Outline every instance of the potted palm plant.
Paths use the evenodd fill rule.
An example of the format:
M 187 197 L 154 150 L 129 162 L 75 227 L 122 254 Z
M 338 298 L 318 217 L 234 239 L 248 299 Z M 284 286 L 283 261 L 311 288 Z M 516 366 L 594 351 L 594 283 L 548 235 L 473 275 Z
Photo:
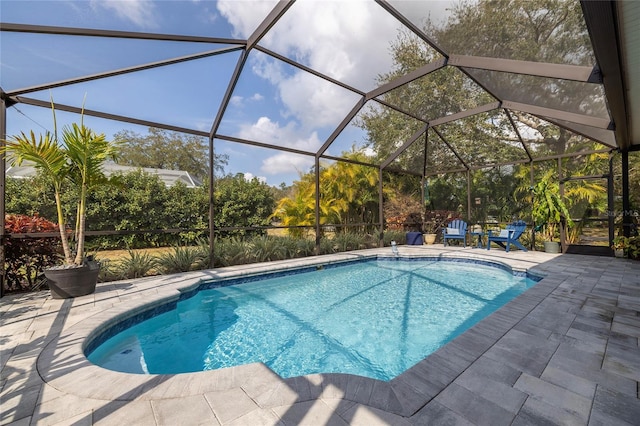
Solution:
M 84 110 L 80 122 L 63 127 L 61 140 L 58 136 L 54 104 L 52 104 L 54 131 L 36 136 L 32 130 L 28 135 L 23 132 L 6 140 L 1 152 L 6 153 L 8 161 L 13 165 L 20 165 L 25 161 L 32 163 L 42 174 L 54 190 L 59 231 L 62 243 L 64 264 L 44 270 L 53 298 L 67 298 L 89 294 L 94 292 L 99 271 L 99 263 L 86 259 L 85 252 L 85 217 L 87 197 L 90 191 L 98 185 L 107 181 L 101 168 L 107 160 L 116 159 L 117 149 L 115 144 L 106 140 L 106 136 L 93 131 L 83 124 Z M 61 195 L 66 191 L 75 191 L 77 195 L 75 233 L 68 232 Z M 74 251 L 70 241 L 73 236 L 75 243 Z
M 613 239 L 611 247 L 614 251 L 615 257 L 622 258 L 626 256 L 629 248 L 629 238 L 624 236 L 618 236 Z
M 568 227 L 573 225 L 568 209 L 559 194 L 559 185 L 551 180 L 551 174 L 547 173 L 543 177 L 536 185 L 531 188 L 533 199 L 533 217 L 536 224 L 536 230 L 541 231 L 544 239 L 545 252 L 554 253 L 559 253 L 560 250 L 558 242 L 554 240 L 558 227 L 564 223 Z

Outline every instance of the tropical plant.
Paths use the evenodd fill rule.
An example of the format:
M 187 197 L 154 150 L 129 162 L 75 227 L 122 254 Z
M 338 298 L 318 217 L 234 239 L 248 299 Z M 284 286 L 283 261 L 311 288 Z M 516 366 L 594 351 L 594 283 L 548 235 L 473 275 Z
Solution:
M 273 237 L 281 247 L 282 251 L 282 255 L 284 259 L 289 259 L 308 256 L 313 254 L 315 250 L 315 241 L 308 238 L 300 238 L 289 236 L 281 236 L 277 237 Z
M 377 190 L 378 174 L 375 168 L 363 165 L 340 161 L 334 164 L 322 165 L 320 169 L 320 184 L 319 219 L 320 225 L 339 224 L 358 224 L 373 223 L 378 216 L 378 194 Z M 282 225 L 291 227 L 288 231 L 291 236 L 300 237 L 305 235 L 305 227 L 311 227 L 315 225 L 316 215 L 316 198 L 315 171 L 301 175 L 299 180 L 294 182 L 290 195 L 280 199 L 271 217 L 280 221 Z M 345 158 L 353 161 L 364 162 L 369 161 L 365 153 L 353 151 L 342 153 Z
M 340 161 L 332 165 L 321 169 L 320 181 L 321 191 L 321 202 L 329 207 L 322 213 L 327 215 L 327 223 L 342 224 L 357 223 L 361 224 L 370 223 L 377 217 L 378 205 L 378 194 L 377 187 L 379 176 L 378 169 L 368 166 Z M 353 149 L 342 154 L 347 159 L 364 163 L 371 160 L 365 153 Z
M 324 237 L 323 236 L 320 240 L 319 245 L 319 254 L 323 255 L 324 254 L 330 254 L 335 253 L 335 250 L 333 242 L 330 238 Z
M 108 258 L 102 258 L 95 254 L 94 259 L 99 262 L 100 266 L 100 271 L 98 277 L 98 282 L 104 282 L 115 281 L 123 278 L 119 269 L 118 261 L 113 260 Z
M 304 238 L 296 239 L 296 255 L 293 257 L 304 257 L 309 256 L 314 254 L 315 250 L 315 241 L 311 239 Z
M 629 237 L 628 244 L 628 252 L 629 256 L 633 259 L 639 259 L 640 257 L 640 236 L 635 236 L 633 237 Z
M 156 258 L 156 267 L 164 274 L 168 274 L 191 271 L 199 268 L 203 261 L 201 252 L 196 247 L 182 246 L 174 246 L 171 251 L 163 253 Z
M 43 280 L 43 270 L 56 264 L 60 247 L 60 241 L 54 237 L 45 237 L 43 238 L 10 238 L 4 243 L 5 257 L 6 290 L 32 290 L 38 287 Z M 6 215 L 5 220 L 5 233 L 19 233 L 24 234 L 46 232 L 54 232 L 58 229 L 55 224 L 39 216 L 13 215 Z
M 559 224 L 566 223 L 567 227 L 573 226 L 569 211 L 559 194 L 559 185 L 551 181 L 553 172 L 549 171 L 533 187 L 531 191 L 533 199 L 532 213 L 537 229 L 541 231 L 546 241 L 553 241 Z
M 232 237 L 228 238 L 217 238 L 214 243 L 214 261 L 216 266 L 229 266 L 250 263 L 251 260 L 248 253 L 248 246 L 242 238 L 236 237 Z
M 391 246 L 391 241 L 395 241 L 397 244 L 401 245 L 406 244 L 406 232 L 399 230 L 388 230 L 384 232 L 383 241 L 384 246 Z
M 23 132 L 8 139 L 0 152 L 5 152 L 10 163 L 19 166 L 25 161 L 31 162 L 54 189 L 59 230 L 61 236 L 65 265 L 70 266 L 81 266 L 84 262 L 86 203 L 89 192 L 106 181 L 101 167 L 107 160 L 116 158 L 117 150 L 116 145 L 106 140 L 106 136 L 95 132 L 84 125 L 82 112 L 80 124 L 74 123 L 63 128 L 61 141 L 58 137 L 54 104 L 51 102 L 54 125 L 54 133 L 48 132 L 36 136 L 32 130 L 28 136 Z M 66 183 L 70 183 L 77 194 L 75 233 L 75 255 L 72 251 L 70 241 L 71 236 L 67 231 L 67 223 L 64 212 L 62 198 Z
M 294 182 L 292 195 L 283 198 L 279 200 L 270 218 L 279 220 L 283 226 L 289 226 L 288 232 L 291 236 L 301 238 L 306 234 L 304 227 L 312 227 L 315 223 L 315 185 L 311 178 L 311 174 L 301 176 L 300 180 Z M 320 221 L 321 224 L 326 223 L 326 219 L 321 214 Z M 324 207 L 321 201 L 321 211 Z
M 196 240 L 196 249 L 201 262 L 196 265 L 196 269 L 207 269 L 210 267 L 212 259 L 212 254 L 208 239 L 204 238 L 200 238 Z
M 629 248 L 629 238 L 627 237 L 622 236 L 618 236 L 613 239 L 611 247 L 614 250 L 624 250 L 624 251 L 626 255 Z
M 249 245 L 250 249 L 249 251 L 257 262 L 280 260 L 285 258 L 285 247 L 282 245 L 281 238 L 268 236 L 257 236 L 253 237 Z
M 334 247 L 337 252 L 343 252 L 352 250 L 356 250 L 366 248 L 367 243 L 367 239 L 366 235 L 362 234 L 355 233 L 349 232 L 345 232 L 334 235 L 333 240 Z
M 128 250 L 128 257 L 121 258 L 114 266 L 114 274 L 121 279 L 129 279 L 140 278 L 151 274 L 157 264 L 157 260 L 155 257 L 144 251 L 140 251 Z

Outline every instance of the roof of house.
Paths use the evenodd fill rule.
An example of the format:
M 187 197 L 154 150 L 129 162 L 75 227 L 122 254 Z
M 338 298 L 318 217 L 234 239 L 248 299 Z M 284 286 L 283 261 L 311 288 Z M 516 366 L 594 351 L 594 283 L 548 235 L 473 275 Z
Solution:
M 166 186 L 171 186 L 178 182 L 182 182 L 188 187 L 192 188 L 200 186 L 202 182 L 190 175 L 189 172 L 181 170 L 173 170 L 153 168 L 145 168 L 128 166 L 111 163 L 108 163 L 103 166 L 103 171 L 107 177 L 119 173 L 124 174 L 138 170 L 142 171 L 149 174 L 157 175 Z M 36 168 L 27 162 L 20 166 L 9 166 L 6 173 L 8 177 L 19 178 L 28 178 L 36 176 Z

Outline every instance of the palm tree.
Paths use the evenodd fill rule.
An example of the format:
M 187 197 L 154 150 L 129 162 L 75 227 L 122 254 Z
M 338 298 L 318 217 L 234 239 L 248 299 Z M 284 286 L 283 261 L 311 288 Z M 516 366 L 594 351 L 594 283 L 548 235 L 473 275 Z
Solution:
M 63 127 L 61 144 L 59 143 L 56 130 L 53 134 L 48 132 L 38 137 L 32 131 L 29 136 L 23 132 L 6 140 L 0 152 L 6 152 L 11 165 L 20 165 L 25 161 L 30 161 L 54 187 L 58 221 L 66 265 L 84 265 L 85 220 L 86 202 L 89 191 L 97 185 L 106 181 L 102 168 L 103 164 L 110 159 L 116 160 L 117 146 L 106 140 L 105 134 L 98 134 L 84 125 L 81 113 L 81 123 Z M 62 193 L 66 182 L 70 182 L 78 190 L 77 213 L 75 236 L 77 244 L 75 258 L 71 251 L 61 199 Z M 55 129 L 55 109 L 52 101 Z
M 48 132 L 37 137 L 32 130 L 29 135 L 22 132 L 18 135 L 10 137 L 5 143 L 0 152 L 7 153 L 9 162 L 13 166 L 19 166 L 25 161 L 33 163 L 34 167 L 39 170 L 48 181 L 53 186 L 57 210 L 58 224 L 61 237 L 65 261 L 66 265 L 73 263 L 66 227 L 66 223 L 62 207 L 61 198 L 63 185 L 69 173 L 68 160 L 62 147 L 58 144 L 55 136 Z
M 279 218 L 284 226 L 312 226 L 315 222 L 315 187 L 313 182 L 303 177 L 300 181 L 296 182 L 294 194 L 290 197 L 284 197 L 278 203 L 270 219 Z M 300 238 L 303 234 L 302 228 L 290 228 L 288 231 L 290 235 Z
M 552 241 L 554 237 L 558 224 L 564 220 L 569 228 L 573 225 L 569 211 L 559 195 L 559 185 L 551 180 L 554 171 L 548 171 L 532 189 L 533 201 L 533 216 L 536 223 L 544 227 L 543 233 L 547 241 Z

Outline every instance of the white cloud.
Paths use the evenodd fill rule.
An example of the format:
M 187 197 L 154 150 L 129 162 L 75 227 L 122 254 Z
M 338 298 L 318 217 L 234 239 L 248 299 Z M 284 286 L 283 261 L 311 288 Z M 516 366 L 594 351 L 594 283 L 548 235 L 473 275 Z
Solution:
M 116 15 L 122 19 L 128 20 L 140 27 L 145 28 L 156 28 L 157 26 L 155 15 L 155 7 L 152 1 L 148 0 L 121 0 L 117 1 L 107 0 L 91 0 L 91 7 L 100 7 L 115 12 Z
M 273 50 L 293 58 L 319 71 L 362 90 L 369 90 L 375 87 L 375 76 L 389 71 L 392 64 L 389 48 L 390 42 L 396 38 L 400 24 L 374 2 L 358 0 L 342 1 L 315 1 L 310 0 L 295 3 L 266 35 L 260 43 Z M 254 73 L 277 87 L 279 96 L 284 106 L 283 116 L 297 118 L 300 122 L 299 130 L 316 129 L 326 126 L 335 127 L 355 104 L 359 96 L 305 72 L 296 70 L 289 71 L 289 67 L 266 55 L 253 52 L 251 68 Z M 218 1 L 218 11 L 231 23 L 235 36 L 248 38 L 275 4 L 258 2 L 248 8 L 245 1 Z
M 244 38 L 248 38 L 273 8 L 277 4 L 277 0 L 260 1 L 252 0 L 222 0 L 217 3 L 218 11 L 222 14 L 233 27 L 233 33 L 234 37 Z
M 255 102 L 259 102 L 264 99 L 264 98 L 265 97 L 258 93 L 254 93 L 251 97 L 247 98 L 242 97 L 244 96 L 237 95 L 233 95 L 230 100 L 230 104 L 235 107 L 240 108 L 244 106 L 245 104 L 245 100 L 248 101 Z
M 264 46 L 363 91 L 367 91 L 376 87 L 376 76 L 391 71 L 392 61 L 389 44 L 396 40 L 400 24 L 375 2 L 358 0 L 324 1 L 305 0 L 294 3 L 259 43 Z M 306 72 L 299 70 L 254 50 L 245 72 L 249 71 L 275 87 L 280 106 L 272 109 L 274 114 L 240 126 L 239 137 L 313 152 L 323 144 L 317 136 L 334 129 L 359 100 L 358 95 Z M 218 1 L 218 12 L 231 24 L 235 37 L 248 38 L 274 6 L 274 2 L 252 3 L 248 8 L 246 2 L 231 0 Z M 271 156 L 263 161 L 261 171 L 267 175 L 308 170 L 313 164 L 313 158 L 284 152 Z M 282 123 L 275 116 L 278 107 Z
M 237 107 L 241 107 L 243 103 L 243 97 L 241 96 L 235 95 L 231 97 L 230 102 L 231 105 Z
M 401 25 L 378 5 L 371 1 L 352 0 L 348 1 L 305 1 L 295 3 L 265 37 L 260 43 L 274 50 L 291 57 L 335 78 L 366 90 L 373 88 L 375 84 L 375 77 L 380 73 L 389 71 L 392 61 L 389 51 L 389 43 L 396 39 L 398 29 Z M 232 16 L 234 21 L 251 22 L 251 12 L 239 4 L 233 9 L 229 8 L 224 16 L 228 18 Z M 247 24 L 238 26 L 230 21 L 238 31 Z M 241 33 L 243 37 L 248 37 L 249 33 Z
M 244 139 L 260 141 L 279 146 L 283 146 L 313 152 L 321 146 L 321 143 L 316 132 L 312 132 L 302 136 L 295 122 L 291 121 L 284 126 L 280 126 L 279 122 L 273 122 L 267 117 L 260 117 L 256 123 L 240 125 L 239 137 Z
M 261 171 L 273 175 L 281 173 L 286 173 L 288 174 L 302 172 L 307 172 L 314 163 L 314 159 L 311 157 L 303 156 L 285 152 L 266 158 L 262 164 Z
M 258 76 L 266 80 L 273 85 L 278 85 L 286 78 L 282 70 L 282 66 L 280 62 L 277 62 L 271 59 L 266 55 L 258 52 L 253 58 L 252 67 L 252 71 Z
M 316 128 L 326 126 L 335 127 L 351 109 L 357 101 L 359 97 L 331 83 L 326 82 L 306 73 L 297 73 L 293 77 L 283 80 L 279 87 L 279 94 L 289 113 L 299 119 L 303 128 Z
M 259 182 L 264 183 L 268 182 L 267 181 L 267 178 L 263 176 L 256 176 L 249 172 L 244 172 L 243 174 L 246 181 L 250 181 L 254 178 L 256 178 Z
M 284 126 L 280 126 L 279 122 L 273 122 L 267 117 L 260 117 L 257 122 L 250 125 L 241 126 L 240 137 L 245 139 L 266 142 L 274 145 L 314 152 L 321 146 L 321 142 L 318 137 L 316 132 L 312 132 L 304 137 L 299 136 L 301 133 L 294 122 L 289 122 Z M 281 173 L 295 173 L 306 170 L 312 165 L 314 161 L 312 157 L 285 152 L 281 152 L 267 158 L 262 162 L 261 171 L 270 175 Z

